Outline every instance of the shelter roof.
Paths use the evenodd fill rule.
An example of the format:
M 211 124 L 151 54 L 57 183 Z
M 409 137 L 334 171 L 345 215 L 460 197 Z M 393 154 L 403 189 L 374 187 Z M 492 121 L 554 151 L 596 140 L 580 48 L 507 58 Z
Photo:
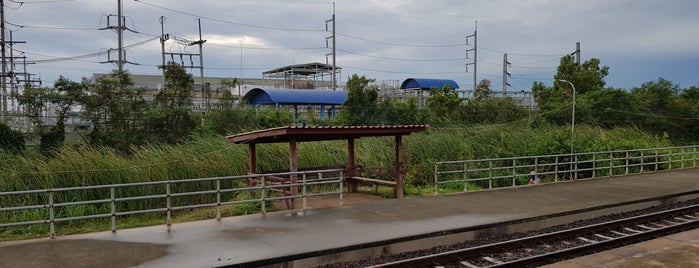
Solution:
M 229 143 L 241 144 L 242 143 L 271 143 L 288 142 L 294 138 L 297 142 L 306 141 L 320 141 L 335 140 L 354 139 L 364 137 L 408 135 L 414 132 L 421 132 L 426 131 L 427 125 L 387 125 L 383 126 L 293 126 L 274 128 L 244 133 L 226 137 Z
M 270 89 L 254 88 L 244 95 L 243 100 L 251 104 L 269 105 L 280 104 L 311 104 L 340 105 L 344 103 L 347 98 L 347 92 L 343 91 L 315 90 L 287 89 Z
M 447 79 L 438 79 L 416 78 L 408 78 L 401 83 L 400 89 L 414 89 L 429 90 L 433 87 L 441 88 L 446 85 L 450 85 L 452 89 L 458 89 L 459 87 L 455 81 Z
M 298 64 L 286 66 L 278 68 L 263 72 L 264 75 L 272 75 L 277 74 L 292 73 L 295 75 L 306 75 L 306 76 L 319 74 L 320 73 L 326 73 L 332 71 L 332 65 L 315 62 L 315 63 Z M 340 71 L 341 67 L 336 67 L 335 69 Z

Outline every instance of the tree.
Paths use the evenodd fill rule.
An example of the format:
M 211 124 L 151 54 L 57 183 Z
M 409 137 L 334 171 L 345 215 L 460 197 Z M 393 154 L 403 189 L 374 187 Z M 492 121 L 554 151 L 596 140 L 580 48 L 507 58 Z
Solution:
M 188 74 L 183 67 L 178 64 L 170 61 L 167 65 L 160 67 L 164 69 L 165 79 L 165 85 L 163 89 L 155 95 L 156 106 L 148 116 L 148 125 L 151 136 L 149 140 L 156 142 L 177 143 L 189 139 L 193 130 L 197 127 L 197 122 L 190 110 L 194 93 L 194 81 L 191 74 Z
M 346 85 L 348 96 L 338 117 L 338 121 L 343 124 L 354 125 L 372 125 L 380 123 L 381 116 L 379 110 L 377 109 L 378 93 L 377 89 L 369 86 L 369 84 L 375 80 L 369 79 L 364 76 L 359 77 L 356 73 L 347 80 Z
M 573 90 L 569 83 L 559 81 L 560 79 L 570 81 L 575 87 L 576 98 L 581 97 L 588 93 L 603 90 L 605 83 L 604 79 L 609 73 L 609 67 L 605 66 L 600 67 L 600 59 L 593 58 L 579 65 L 574 60 L 573 55 L 566 55 L 561 58 L 554 80 L 553 87 L 547 87 L 541 82 L 535 82 L 532 86 L 532 91 L 539 106 L 544 115 L 542 119 L 555 124 L 563 124 L 570 122 L 570 118 L 572 106 Z M 566 110 L 561 110 L 569 105 L 571 107 Z
M 490 98 L 494 95 L 494 91 L 490 90 L 491 81 L 487 79 L 482 79 L 474 91 L 474 99 L 480 100 Z
M 561 79 L 569 81 L 575 85 L 576 93 L 582 95 L 588 92 L 603 89 L 606 83 L 604 79 L 609 73 L 609 66 L 604 66 L 600 67 L 600 60 L 596 58 L 592 58 L 584 62 L 580 65 L 575 62 L 572 55 L 567 55 L 562 57 L 556 74 L 554 77 L 554 90 L 558 90 L 560 85 L 557 80 Z M 564 87 L 568 87 L 566 84 Z
M 88 91 L 83 103 L 83 113 L 90 121 L 92 127 L 88 136 L 92 144 L 101 144 L 125 149 L 128 145 L 145 143 L 148 135 L 145 125 L 146 115 L 149 108 L 144 98 L 145 88 L 133 89 L 133 83 L 128 72 L 114 70 L 110 75 L 97 79 L 93 85 L 88 79 L 82 82 L 89 84 Z

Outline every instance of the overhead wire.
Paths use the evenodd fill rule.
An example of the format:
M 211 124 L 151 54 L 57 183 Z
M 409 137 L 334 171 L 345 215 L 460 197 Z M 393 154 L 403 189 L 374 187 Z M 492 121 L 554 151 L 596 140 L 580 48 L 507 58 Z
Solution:
M 140 0 L 134 0 L 135 2 L 161 9 L 176 13 L 190 16 L 216 22 L 234 25 L 254 28 L 272 30 L 288 31 L 301 32 L 323 32 L 323 29 L 303 29 L 287 28 L 266 26 L 235 22 L 226 20 L 209 17 L 188 12 L 177 10 L 170 8 L 150 3 Z

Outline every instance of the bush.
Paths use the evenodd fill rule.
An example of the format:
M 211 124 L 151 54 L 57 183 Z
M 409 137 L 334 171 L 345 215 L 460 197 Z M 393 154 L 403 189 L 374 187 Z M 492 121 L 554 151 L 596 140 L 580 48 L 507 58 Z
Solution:
M 12 130 L 7 124 L 0 123 L 0 149 L 8 152 L 14 154 L 22 153 L 25 149 L 25 140 L 23 135 L 20 131 Z

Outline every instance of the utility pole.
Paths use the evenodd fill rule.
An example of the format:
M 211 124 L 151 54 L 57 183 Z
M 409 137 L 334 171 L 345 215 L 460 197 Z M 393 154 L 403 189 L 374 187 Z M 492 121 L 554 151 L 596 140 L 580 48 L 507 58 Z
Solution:
M 0 0 L 0 47 L 1 61 L 0 65 L 2 65 L 1 70 L 1 81 L 0 85 L 1 89 L 1 96 L 2 101 L 1 105 L 2 107 L 2 111 L 0 115 L 1 122 L 6 122 L 5 117 L 7 110 L 7 100 L 6 79 L 7 75 L 6 64 L 6 54 L 5 31 L 5 27 L 4 4 L 4 0 Z
M 576 49 L 574 53 L 575 55 L 576 53 L 576 64 L 579 65 L 581 64 L 581 51 L 580 42 L 576 42 Z
M 466 64 L 466 70 L 468 73 L 468 67 L 469 65 L 473 65 L 473 84 L 474 94 L 477 89 L 478 84 L 477 83 L 477 20 L 476 22 L 475 29 L 473 34 L 471 35 L 466 36 L 466 44 L 469 45 L 469 38 L 473 38 L 474 42 L 473 47 L 474 48 L 466 50 L 466 58 L 468 58 L 468 52 L 473 51 L 474 57 L 472 62 Z
M 117 14 L 118 24 L 117 28 L 118 42 L 118 62 L 117 62 L 119 74 L 123 72 L 123 60 L 124 62 L 123 55 L 123 29 L 124 31 L 123 8 L 122 1 L 118 0 L 118 10 Z
M 507 89 L 510 85 L 508 82 L 508 77 L 512 76 L 511 75 L 508 71 L 508 67 L 512 64 L 507 60 L 507 53 L 503 54 L 503 97 L 505 97 L 507 93 Z
M 335 24 L 336 26 L 335 15 L 335 2 L 333 2 L 333 12 L 332 17 L 330 20 L 326 20 L 326 31 L 328 31 L 328 23 L 332 21 L 332 34 L 330 37 L 326 37 L 326 47 L 328 47 L 328 39 L 332 39 L 332 52 L 327 54 L 326 55 L 326 65 L 327 63 L 327 56 L 332 55 L 332 73 L 331 77 L 332 89 L 334 92 L 336 89 L 336 34 L 335 30 L 336 30 Z
M 115 15 L 107 15 L 107 27 L 98 29 L 101 30 L 105 30 L 107 29 L 116 30 L 118 39 L 117 50 L 118 55 L 117 60 L 111 60 L 111 52 L 116 49 L 108 49 L 108 57 L 107 61 L 100 63 L 116 63 L 119 73 L 123 72 L 123 67 L 125 63 L 130 63 L 125 58 L 125 53 L 123 45 L 123 34 L 124 30 L 134 31 L 125 26 L 125 18 L 123 15 L 123 5 L 121 0 L 117 0 L 118 8 L 116 18 L 117 16 L 117 21 L 116 26 L 112 25 L 110 18 Z
M 161 45 L 162 67 L 162 88 L 166 87 L 165 86 L 165 68 L 166 64 L 165 60 L 165 43 L 169 38 L 169 33 L 167 36 L 164 32 L 164 27 L 165 17 L 161 16 L 159 20 L 159 21 L 161 25 L 161 34 L 160 41 Z

